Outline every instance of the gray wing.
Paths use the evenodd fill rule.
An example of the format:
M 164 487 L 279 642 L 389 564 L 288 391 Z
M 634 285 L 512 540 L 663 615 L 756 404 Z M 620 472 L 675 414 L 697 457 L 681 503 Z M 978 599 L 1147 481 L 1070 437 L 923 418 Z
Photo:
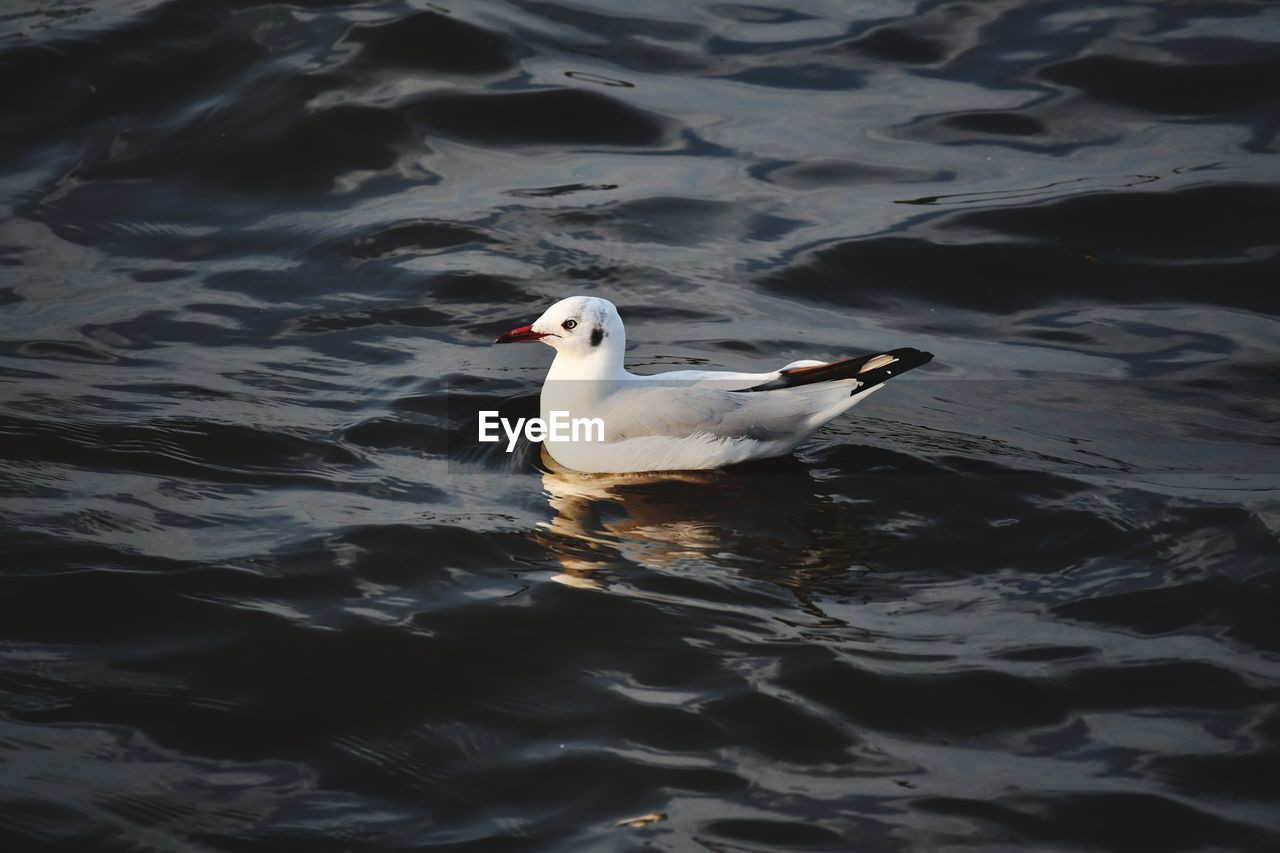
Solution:
M 786 439 L 809 433 L 893 377 L 930 361 L 932 354 L 911 348 L 903 348 L 826 363 L 810 361 L 794 362 L 778 371 L 762 374 L 701 371 L 677 371 L 646 377 L 633 377 L 608 397 L 600 408 L 608 442 L 653 435 L 676 437 L 703 434 L 721 438 Z
M 611 394 L 595 412 L 604 420 L 606 441 L 618 441 L 645 436 L 684 437 L 694 435 L 710 435 L 720 438 L 750 438 L 763 441 L 788 438 L 809 431 L 814 417 L 848 400 L 852 383 L 829 383 L 823 388 L 809 387 L 803 390 L 783 389 L 762 393 L 681 383 L 677 385 L 644 385 L 622 388 Z

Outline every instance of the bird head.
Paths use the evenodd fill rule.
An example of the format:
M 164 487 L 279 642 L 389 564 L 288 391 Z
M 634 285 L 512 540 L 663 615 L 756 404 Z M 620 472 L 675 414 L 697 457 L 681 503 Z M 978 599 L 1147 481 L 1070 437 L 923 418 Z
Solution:
M 621 354 L 625 347 L 625 331 L 620 317 L 613 303 L 601 298 L 588 296 L 573 296 L 552 304 L 533 324 L 514 329 L 498 337 L 496 343 L 539 341 L 553 347 L 558 354 L 570 358 L 593 358 L 602 353 Z

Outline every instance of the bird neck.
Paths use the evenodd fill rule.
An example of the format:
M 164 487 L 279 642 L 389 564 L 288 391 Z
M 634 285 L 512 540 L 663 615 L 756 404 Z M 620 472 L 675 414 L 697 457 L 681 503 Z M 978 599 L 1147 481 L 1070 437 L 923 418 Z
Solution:
M 577 355 L 558 353 L 553 361 L 546 378 L 550 380 L 597 380 L 626 378 L 627 373 L 624 367 L 621 353 L 608 350 L 602 350 L 585 355 Z

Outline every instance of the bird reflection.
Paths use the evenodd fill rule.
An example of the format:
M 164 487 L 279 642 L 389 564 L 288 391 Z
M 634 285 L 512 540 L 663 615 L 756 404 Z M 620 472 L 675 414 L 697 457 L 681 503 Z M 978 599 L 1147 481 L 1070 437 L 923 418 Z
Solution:
M 600 588 L 601 569 L 631 564 L 659 571 L 710 564 L 732 567 L 753 577 L 793 587 L 838 594 L 849 590 L 851 572 L 879 548 L 858 522 L 858 510 L 796 458 L 785 458 L 719 470 L 634 474 L 587 474 L 561 469 L 544 452 L 542 481 L 553 516 L 541 524 L 537 539 L 563 567 L 556 581 L 583 588 Z

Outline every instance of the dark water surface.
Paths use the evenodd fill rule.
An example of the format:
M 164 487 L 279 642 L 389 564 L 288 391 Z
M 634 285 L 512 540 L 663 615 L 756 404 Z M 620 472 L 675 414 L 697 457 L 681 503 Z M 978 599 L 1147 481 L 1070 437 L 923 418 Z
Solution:
M 9 0 L 0 15 L 0 847 L 132 850 L 929 850 L 944 849 L 1259 850 L 1280 848 L 1280 408 L 1277 393 L 1280 288 L 1280 7 L 1255 2 L 509 3 Z M 449 401 L 490 402 L 535 394 L 551 352 L 488 342 L 572 292 L 605 296 L 620 304 L 639 371 L 686 365 L 770 369 L 786 361 L 915 345 L 938 357 L 837 422 L 795 457 L 683 478 L 577 478 L 544 472 L 531 453 L 450 455 Z

